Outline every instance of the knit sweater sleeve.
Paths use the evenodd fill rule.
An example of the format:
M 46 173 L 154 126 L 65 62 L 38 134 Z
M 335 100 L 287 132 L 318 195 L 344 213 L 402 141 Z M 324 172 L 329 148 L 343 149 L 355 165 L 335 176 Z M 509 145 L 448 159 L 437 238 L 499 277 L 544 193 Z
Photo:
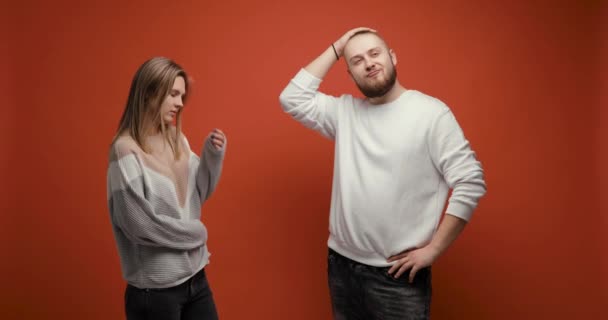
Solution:
M 326 95 L 318 91 L 321 80 L 312 75 L 304 69 L 301 69 L 281 93 L 279 99 L 283 110 L 296 120 L 308 128 L 318 131 L 324 136 L 332 140 L 335 138 L 337 122 L 337 112 L 338 98 Z
M 220 178 L 222 172 L 223 162 L 227 145 L 227 141 L 225 141 L 223 148 L 219 151 L 212 145 L 210 136 L 208 136 L 204 144 L 201 153 L 199 165 L 197 172 L 196 183 L 197 189 L 200 195 L 201 203 L 208 199 L 215 190 Z
M 122 143 L 118 142 L 112 147 L 111 158 L 107 178 L 109 197 L 109 207 L 113 224 L 122 231 L 129 240 L 140 245 L 171 248 L 173 249 L 188 250 L 204 245 L 206 230 L 199 219 L 183 220 L 174 218 L 177 214 L 173 213 L 161 212 L 163 210 L 175 210 L 166 205 L 161 208 L 154 207 L 147 198 L 146 181 L 143 171 L 143 166 L 136 147 L 131 143 Z
M 433 122 L 428 138 L 429 151 L 433 162 L 438 171 L 442 174 L 449 187 L 453 189 L 446 209 L 446 213 L 463 219 L 467 221 L 471 218 L 480 198 L 486 193 L 486 186 L 483 171 L 481 164 L 477 159 L 454 116 L 446 106 Z

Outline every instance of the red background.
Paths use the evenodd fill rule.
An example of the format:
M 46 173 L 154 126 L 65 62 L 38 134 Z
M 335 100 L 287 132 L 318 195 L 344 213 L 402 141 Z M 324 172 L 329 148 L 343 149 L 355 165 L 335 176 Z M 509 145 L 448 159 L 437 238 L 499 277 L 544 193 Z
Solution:
M 184 130 L 195 150 L 199 151 L 206 133 L 216 126 L 225 131 L 229 142 L 223 177 L 211 201 L 203 209 L 203 220 L 209 230 L 212 262 L 207 271 L 222 319 L 330 319 L 330 307 L 326 279 L 326 242 L 333 159 L 333 144 L 296 123 L 280 110 L 278 95 L 293 75 L 351 27 L 370 26 L 379 30 L 397 53 L 400 83 L 440 98 L 452 108 L 484 167 L 489 191 L 463 234 L 434 266 L 433 319 L 598 319 L 608 298 L 607 254 L 608 128 L 608 8 L 603 1 L 518 1 L 498 5 L 480 1 L 425 1 L 236 1 L 97 1 L 22 1 L 2 4 L 2 116 L 2 183 L 0 319 L 123 319 L 123 283 L 107 210 L 105 180 L 108 148 L 126 100 L 131 78 L 140 63 L 153 56 L 168 56 L 184 66 L 196 81 L 185 114 Z M 331 70 L 321 89 L 329 93 L 357 92 L 342 62 Z

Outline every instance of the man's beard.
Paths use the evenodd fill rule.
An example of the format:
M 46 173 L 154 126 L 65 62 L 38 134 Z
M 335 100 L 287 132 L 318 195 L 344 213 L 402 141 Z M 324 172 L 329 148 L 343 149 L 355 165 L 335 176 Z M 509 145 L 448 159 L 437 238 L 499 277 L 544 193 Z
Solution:
M 355 82 L 359 89 L 366 97 L 371 98 L 375 98 L 384 96 L 388 92 L 392 89 L 396 81 L 396 69 L 392 64 L 391 67 L 388 71 L 387 77 L 384 81 L 378 82 L 371 84 L 365 83 L 363 80 L 361 83 L 355 79 Z

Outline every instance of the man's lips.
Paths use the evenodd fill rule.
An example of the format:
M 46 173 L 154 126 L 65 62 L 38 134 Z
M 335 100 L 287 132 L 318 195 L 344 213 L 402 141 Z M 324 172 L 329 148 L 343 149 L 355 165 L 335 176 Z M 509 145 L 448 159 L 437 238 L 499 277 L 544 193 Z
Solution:
M 372 78 L 370 77 L 375 77 L 381 70 L 379 69 L 377 70 L 375 70 L 367 74 L 367 77 Z

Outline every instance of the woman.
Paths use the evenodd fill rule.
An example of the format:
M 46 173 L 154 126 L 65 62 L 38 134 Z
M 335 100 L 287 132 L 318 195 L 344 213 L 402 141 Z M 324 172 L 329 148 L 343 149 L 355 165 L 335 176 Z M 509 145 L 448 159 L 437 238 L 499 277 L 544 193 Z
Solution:
M 120 259 L 123 276 L 128 283 L 125 294 L 125 307 L 127 319 L 217 319 L 217 313 L 204 269 L 209 260 L 206 229 L 200 219 L 200 208 L 213 192 L 220 177 L 227 139 L 221 130 L 215 129 L 207 137 L 200 158 L 191 151 L 187 139 L 181 132 L 181 117 L 188 91 L 188 77 L 184 70 L 173 61 L 165 58 L 154 58 L 145 62 L 138 70 L 133 78 L 127 103 L 111 148 L 107 180 L 109 210 Z

